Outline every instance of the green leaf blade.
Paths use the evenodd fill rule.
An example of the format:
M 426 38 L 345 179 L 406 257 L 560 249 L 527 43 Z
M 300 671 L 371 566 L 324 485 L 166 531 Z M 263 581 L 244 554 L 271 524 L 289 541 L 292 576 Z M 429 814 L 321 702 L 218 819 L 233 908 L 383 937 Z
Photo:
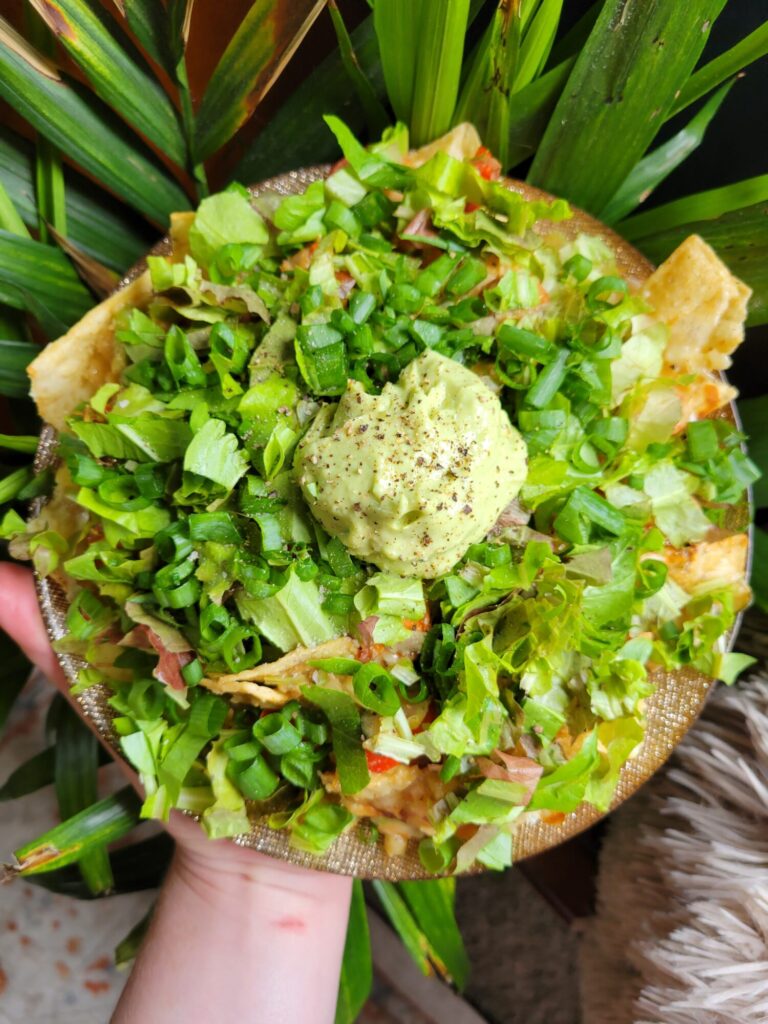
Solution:
M 559 100 L 532 165 L 529 181 L 596 214 L 608 203 L 652 141 L 673 106 L 677 92 L 687 80 L 707 40 L 710 26 L 724 6 L 725 0 L 699 0 L 685 5 L 657 0 L 649 4 L 629 4 L 624 0 L 607 0 Z
M 344 949 L 335 1018 L 335 1024 L 354 1024 L 363 1008 L 372 987 L 373 975 L 370 937 L 362 883 L 358 878 L 353 883 L 349 917 Z
M 30 47 L 6 22 L 0 19 L 0 94 L 23 117 L 65 154 L 133 206 L 157 223 L 164 224 L 171 212 L 186 208 L 189 204 L 184 193 L 159 162 L 109 109 L 79 84 L 67 80 Z
M 333 51 L 298 87 L 247 149 L 234 171 L 234 179 L 246 182 L 256 182 L 285 171 L 310 164 L 334 159 L 338 152 L 334 137 L 323 121 L 323 114 L 333 114 L 340 117 L 354 132 L 361 133 L 365 128 L 366 116 L 357 94 L 349 88 L 338 51 Z M 372 17 L 368 17 L 349 35 L 359 62 L 380 98 L 384 96 L 384 79 L 375 36 Z
M 683 86 L 677 99 L 668 116 L 672 117 L 700 98 L 719 86 L 730 78 L 741 73 L 748 66 L 768 54 L 768 21 L 766 21 L 738 43 L 696 71 Z
M 768 174 L 766 174 L 688 196 L 635 215 L 620 222 L 617 228 L 621 235 L 630 241 L 640 241 L 671 229 L 700 220 L 711 220 L 751 205 L 768 201 Z
M 374 137 L 380 136 L 390 119 L 371 81 L 361 66 L 340 11 L 335 0 L 329 0 L 329 10 L 336 34 L 340 56 L 344 69 L 358 96 L 365 113 L 370 135 Z
M 17 309 L 24 309 L 37 315 L 36 301 L 52 311 L 65 326 L 70 326 L 79 320 L 94 304 L 92 297 L 81 281 L 67 258 L 61 251 L 33 240 L 21 238 L 0 229 L 0 300 Z
M 648 197 L 659 184 L 663 181 L 689 156 L 695 151 L 702 142 L 709 126 L 735 82 L 733 78 L 718 90 L 687 125 L 666 142 L 641 160 L 632 170 L 619 189 L 600 214 L 600 219 L 607 224 L 612 224 L 625 217 Z
M 69 818 L 93 804 L 97 797 L 98 742 L 95 736 L 70 705 L 66 705 L 57 717 L 54 762 L 54 782 L 60 813 L 63 819 Z M 108 891 L 114 884 L 108 855 L 105 846 L 89 849 L 79 860 L 80 869 L 84 879 L 93 893 Z
M 48 747 L 20 765 L 11 773 L 0 788 L 0 802 L 17 799 L 32 793 L 53 782 L 55 757 L 54 747 Z
M 91 805 L 72 817 L 56 826 L 41 836 L 14 851 L 22 876 L 51 871 L 80 860 L 84 854 L 95 848 L 102 847 L 121 838 L 139 823 L 140 799 L 131 787 L 126 787 L 117 793 Z
M 398 882 L 398 888 L 430 946 L 432 958 L 442 971 L 460 990 L 465 987 L 469 972 L 469 961 L 455 914 L 455 879 L 448 878 L 417 882 Z
M 153 237 L 148 225 L 112 196 L 95 188 L 92 182 L 84 178 L 71 168 L 64 168 L 65 181 L 66 223 L 69 238 L 91 256 L 115 270 L 124 271 L 141 257 L 151 246 Z M 37 226 L 37 212 L 35 200 L 35 149 L 26 139 L 9 129 L 0 127 L 0 179 L 19 214 L 28 228 Z
M 396 885 L 385 881 L 376 880 L 371 883 L 393 927 L 399 936 L 408 952 L 423 974 L 428 975 L 433 972 L 428 954 L 428 943 L 416 922 L 414 917 Z
M 450 128 L 458 95 L 465 38 L 469 15 L 469 0 L 421 0 L 422 15 L 419 30 L 419 47 L 415 73 L 410 123 L 411 141 L 414 146 L 420 146 L 440 136 Z
M 197 115 L 195 139 L 195 159 L 204 160 L 228 141 L 249 117 L 324 6 L 326 0 L 255 0 L 223 54 L 209 82 Z
M 410 122 L 416 72 L 418 42 L 420 34 L 421 6 L 413 0 L 390 0 L 386 3 L 378 3 L 374 5 L 373 22 L 384 80 L 388 96 L 397 119 L 406 123 Z
M 133 45 L 117 24 L 96 6 L 83 0 L 57 0 L 55 7 L 47 0 L 29 0 L 53 34 L 83 71 L 97 94 L 127 122 L 153 142 L 177 164 L 184 165 L 186 149 L 178 118 L 169 98 Z

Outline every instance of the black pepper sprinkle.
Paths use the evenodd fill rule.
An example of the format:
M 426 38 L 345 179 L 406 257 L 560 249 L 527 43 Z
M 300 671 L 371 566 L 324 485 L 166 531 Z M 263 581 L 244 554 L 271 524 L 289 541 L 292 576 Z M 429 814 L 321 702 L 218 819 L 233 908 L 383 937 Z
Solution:
M 472 512 L 472 508 L 471 505 L 467 504 L 465 505 L 464 505 L 462 509 L 462 513 L 466 514 L 470 514 Z
M 358 428 L 358 433 L 361 434 L 365 433 L 368 429 L 368 424 L 361 424 Z

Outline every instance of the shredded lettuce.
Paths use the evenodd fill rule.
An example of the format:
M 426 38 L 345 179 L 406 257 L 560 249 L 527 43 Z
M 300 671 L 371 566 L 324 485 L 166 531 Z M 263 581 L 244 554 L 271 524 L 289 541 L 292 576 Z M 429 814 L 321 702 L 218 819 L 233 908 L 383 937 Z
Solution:
M 198 208 L 189 231 L 189 243 L 191 254 L 199 263 L 207 266 L 211 264 L 220 248 L 234 244 L 246 244 L 262 246 L 268 242 L 269 236 L 265 222 L 249 201 L 247 195 L 237 190 L 230 190 L 204 198 Z

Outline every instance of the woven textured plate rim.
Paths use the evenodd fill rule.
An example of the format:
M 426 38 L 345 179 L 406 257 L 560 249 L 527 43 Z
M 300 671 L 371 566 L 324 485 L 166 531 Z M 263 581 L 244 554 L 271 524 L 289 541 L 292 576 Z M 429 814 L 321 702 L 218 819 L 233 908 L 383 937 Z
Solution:
M 561 819 L 549 824 L 533 815 L 524 815 L 515 834 L 516 861 L 538 855 L 572 838 L 596 824 L 637 791 L 665 762 L 701 713 L 716 680 L 686 669 L 674 673 L 654 672 L 655 690 L 646 703 L 646 734 L 642 745 L 622 770 L 617 790 L 608 813 L 584 804 Z M 364 823 L 356 826 L 336 840 L 329 850 L 319 857 L 291 847 L 287 833 L 273 830 L 253 816 L 250 831 L 232 841 L 304 867 L 363 878 L 373 878 L 395 881 L 433 878 L 419 862 L 415 841 L 410 842 L 405 856 L 389 857 Z M 114 755 L 123 758 L 112 724 L 113 713 L 108 705 L 109 690 L 99 684 L 73 696 L 90 725 Z M 629 244 L 588 214 L 574 210 L 580 228 L 601 236 L 618 255 L 623 272 L 630 276 L 647 274 L 653 266 Z M 65 634 L 66 596 L 55 580 L 35 573 L 35 584 L 48 635 L 53 642 Z M 254 197 L 271 191 L 281 195 L 297 194 L 328 173 L 329 165 L 316 165 L 276 176 L 248 188 Z M 35 458 L 36 471 L 56 463 L 57 434 L 53 427 L 44 424 Z M 56 653 L 66 678 L 73 684 L 85 662 L 71 654 Z M 511 188 L 529 196 L 547 197 L 546 193 L 514 180 L 506 181 Z M 750 513 L 749 499 L 732 510 L 743 526 Z M 143 259 L 119 283 L 118 290 L 133 280 L 146 267 Z M 723 640 L 727 651 L 733 647 L 741 616 Z M 150 252 L 159 255 L 168 251 L 170 241 L 166 235 Z M 730 405 L 724 413 L 733 423 L 739 423 L 735 405 Z M 32 513 L 37 515 L 46 500 L 41 498 L 32 503 Z

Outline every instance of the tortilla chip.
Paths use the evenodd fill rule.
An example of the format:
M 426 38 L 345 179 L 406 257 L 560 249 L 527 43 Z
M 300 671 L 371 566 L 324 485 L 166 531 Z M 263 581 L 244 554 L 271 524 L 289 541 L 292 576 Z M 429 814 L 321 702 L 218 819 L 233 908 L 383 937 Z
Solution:
M 675 391 L 680 401 L 682 411 L 680 419 L 674 429 L 674 433 L 680 433 L 692 421 L 709 417 L 729 403 L 735 400 L 738 394 L 737 389 L 710 374 L 699 374 L 690 383 L 676 384 Z
M 726 369 L 731 364 L 730 355 L 743 340 L 747 306 L 752 291 L 733 275 L 708 244 L 695 234 L 683 242 L 646 281 L 641 295 L 653 306 L 656 315 L 669 326 L 669 339 L 665 354 L 665 361 L 678 372 L 691 372 Z
M 199 684 L 214 693 L 232 698 L 234 702 L 250 704 L 265 708 L 280 708 L 292 699 L 290 695 L 254 682 L 235 679 L 223 676 L 202 679 Z
M 149 272 L 145 271 L 138 278 L 91 310 L 63 336 L 46 347 L 28 367 L 32 395 L 42 419 L 58 430 L 64 429 L 66 419 L 78 405 L 90 399 L 105 382 L 118 381 L 125 364 L 125 357 L 121 346 L 114 343 L 115 317 L 123 308 L 147 305 L 153 295 Z
M 172 262 L 183 262 L 185 256 L 189 254 L 189 248 L 188 235 L 196 215 L 194 211 L 172 212 L 170 219 L 170 235 L 172 247 Z
M 422 166 L 439 151 L 443 151 L 459 160 L 472 159 L 482 144 L 481 139 L 475 127 L 467 122 L 463 122 L 433 142 L 418 149 L 409 152 L 405 161 L 408 165 L 416 167 Z
M 712 541 L 705 541 L 679 549 L 671 548 L 663 550 L 663 559 L 669 570 L 669 576 L 688 593 L 694 596 L 722 587 L 743 588 L 746 574 L 749 545 L 748 537 L 744 532 Z

